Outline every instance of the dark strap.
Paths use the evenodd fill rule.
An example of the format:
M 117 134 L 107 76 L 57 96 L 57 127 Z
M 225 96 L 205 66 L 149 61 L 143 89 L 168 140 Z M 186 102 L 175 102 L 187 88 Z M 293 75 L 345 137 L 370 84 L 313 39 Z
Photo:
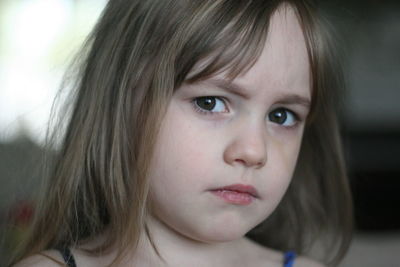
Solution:
M 67 247 L 60 247 L 55 249 L 58 250 L 62 256 L 65 262 L 68 267 L 77 267 L 75 261 L 75 260 L 69 248 Z
M 285 253 L 284 258 L 284 267 L 292 267 L 294 263 L 296 256 L 295 252 L 289 251 Z

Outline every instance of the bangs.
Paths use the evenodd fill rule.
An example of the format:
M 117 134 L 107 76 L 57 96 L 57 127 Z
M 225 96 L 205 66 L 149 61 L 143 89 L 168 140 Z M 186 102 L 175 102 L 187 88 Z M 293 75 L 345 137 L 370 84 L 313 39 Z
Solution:
M 182 37 L 182 48 L 176 58 L 175 64 L 176 68 L 175 77 L 175 89 L 179 87 L 183 82 L 192 83 L 207 79 L 222 72 L 226 73 L 227 79 L 232 80 L 240 74 L 252 67 L 260 55 L 266 40 L 271 16 L 279 5 L 278 1 L 213 1 L 216 3 L 210 5 L 209 1 L 204 1 L 204 3 L 188 23 L 182 23 L 182 28 L 180 32 Z
M 312 98 L 311 107 L 307 122 L 314 122 L 314 115 L 317 105 L 321 104 L 321 82 L 317 77 L 322 76 L 320 58 L 324 58 L 326 44 L 321 44 L 322 40 L 317 36 L 322 33 L 313 17 L 312 7 L 298 1 L 266 1 L 262 0 L 248 1 L 239 1 L 213 0 L 211 5 L 210 1 L 205 1 L 200 7 L 197 2 L 190 7 L 197 9 L 187 12 L 194 14 L 189 21 L 182 23 L 173 39 L 180 40 L 180 46 L 175 44 L 174 48 L 179 48 L 174 62 L 175 70 L 174 91 L 184 83 L 193 83 L 201 81 L 222 73 L 230 81 L 249 70 L 255 63 L 259 57 L 266 42 L 269 29 L 269 23 L 272 16 L 282 6 L 283 12 L 289 7 L 295 11 L 304 34 L 310 65 L 310 75 Z

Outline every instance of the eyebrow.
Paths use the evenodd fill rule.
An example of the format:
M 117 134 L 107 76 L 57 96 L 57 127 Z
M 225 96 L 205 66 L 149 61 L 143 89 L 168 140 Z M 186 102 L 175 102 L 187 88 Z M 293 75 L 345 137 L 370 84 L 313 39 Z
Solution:
M 248 98 L 248 89 L 232 82 L 222 79 L 217 79 L 213 78 L 215 79 L 209 79 L 204 83 L 206 84 L 210 84 L 222 89 L 229 91 L 235 94 L 245 98 Z M 281 99 L 276 103 L 279 104 L 284 104 L 288 105 L 293 104 L 301 105 L 307 108 L 310 108 L 311 104 L 311 100 L 309 98 L 301 96 L 297 94 L 289 93 L 284 93 L 279 95 L 278 99 Z
M 245 88 L 239 85 L 229 81 L 223 79 L 219 79 L 211 78 L 213 79 L 209 79 L 206 81 L 205 82 L 225 90 L 228 91 L 245 98 L 248 98 L 248 93 L 247 95 L 248 90 Z
M 288 104 L 286 105 L 294 104 L 301 105 L 307 108 L 310 108 L 311 104 L 311 102 L 308 98 L 295 94 L 283 94 L 278 98 L 283 99 L 277 102 L 279 104 Z

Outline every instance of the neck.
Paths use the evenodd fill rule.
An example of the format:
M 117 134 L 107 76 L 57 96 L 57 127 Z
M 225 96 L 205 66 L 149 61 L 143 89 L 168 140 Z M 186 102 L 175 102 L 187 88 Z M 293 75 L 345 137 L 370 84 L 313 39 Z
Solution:
M 231 261 L 233 262 L 229 266 L 233 266 L 234 257 L 232 251 L 238 251 L 236 249 L 243 239 L 227 242 L 217 242 L 211 243 L 203 242 L 191 239 L 177 232 L 155 218 L 152 217 L 148 219 L 147 224 L 150 236 L 146 235 L 142 235 L 135 258 L 145 262 L 151 262 L 158 266 L 166 265 L 175 266 L 226 266 Z

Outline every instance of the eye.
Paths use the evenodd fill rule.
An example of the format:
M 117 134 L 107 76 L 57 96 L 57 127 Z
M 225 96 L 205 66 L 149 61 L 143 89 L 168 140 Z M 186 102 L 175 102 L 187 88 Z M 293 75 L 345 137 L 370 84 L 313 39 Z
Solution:
M 196 108 L 199 112 L 212 113 L 219 113 L 226 112 L 227 108 L 225 103 L 221 98 L 213 96 L 206 96 L 204 97 L 198 97 L 193 100 L 193 102 Z
M 274 110 L 268 115 L 270 121 L 271 121 L 277 124 L 288 127 L 294 126 L 297 123 L 298 119 L 296 115 L 294 113 L 287 109 L 283 108 L 279 108 Z

